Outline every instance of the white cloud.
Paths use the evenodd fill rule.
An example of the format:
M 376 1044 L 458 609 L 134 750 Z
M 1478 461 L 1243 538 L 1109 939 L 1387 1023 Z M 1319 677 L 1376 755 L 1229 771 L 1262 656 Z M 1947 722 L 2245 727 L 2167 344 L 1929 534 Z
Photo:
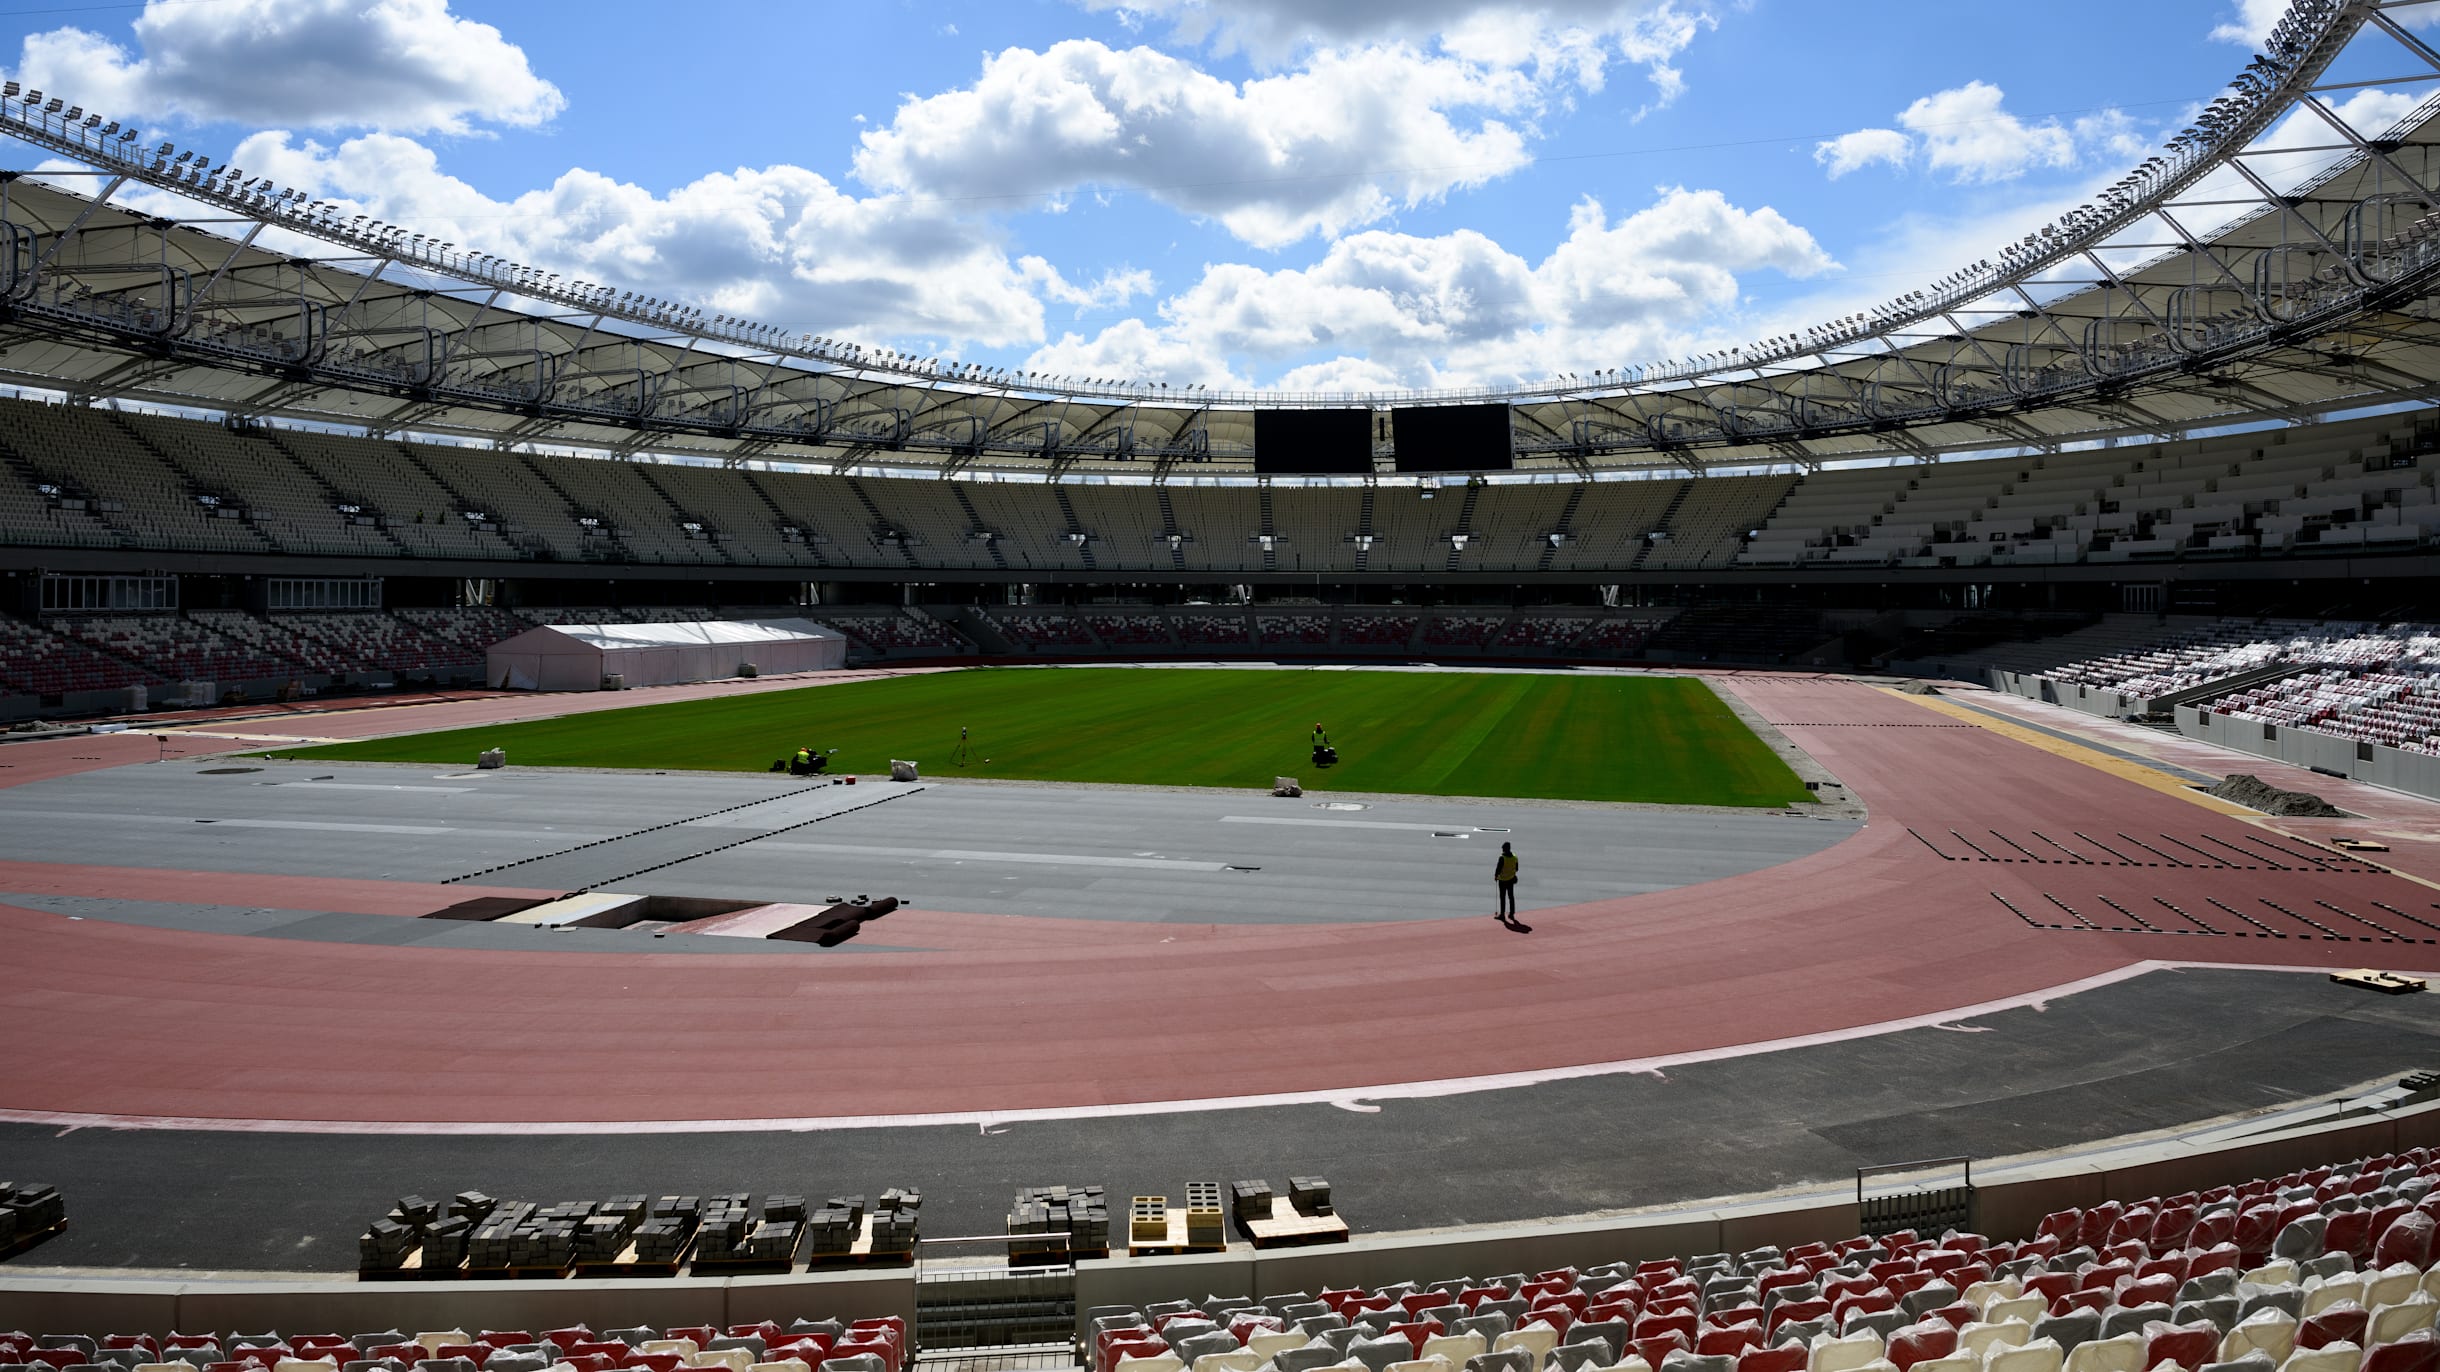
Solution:
M 1834 180 L 1877 162 L 1903 168 L 1915 150 L 1913 140 L 1901 131 L 1883 128 L 1869 128 L 1851 132 L 1817 144 L 1814 155 L 1816 161 L 1824 166 L 1829 177 Z
M 28 35 L 13 77 L 119 118 L 178 117 L 198 122 L 465 133 L 479 121 L 532 127 L 552 119 L 566 104 L 560 90 L 531 71 L 524 52 L 491 26 L 452 15 L 447 0 L 223 0 L 208 4 L 150 0 L 133 25 L 137 53 L 83 28 L 66 27 Z
M 1671 188 L 1647 208 L 1614 222 L 1594 200 L 1577 204 L 1565 240 L 1537 265 L 1470 229 L 1430 238 L 1372 230 L 1339 240 L 1311 267 L 1270 271 L 1244 264 L 1211 264 L 1193 285 L 1160 303 L 1158 325 L 1132 319 L 1089 337 L 1069 332 L 1028 359 L 1026 368 L 1054 375 L 1139 375 L 1174 383 L 1241 384 L 1284 367 L 1274 384 L 1282 388 L 1359 389 L 1535 382 L 1566 369 L 1646 360 L 1678 346 L 1738 306 L 1740 272 L 1770 270 L 1801 279 L 1829 271 L 1836 265 L 1809 234 L 1770 208 L 1739 209 L 1717 192 Z
M 1536 97 L 1523 77 L 1397 45 L 1318 53 L 1304 69 L 1235 85 L 1174 56 L 1141 47 L 1117 50 L 1089 40 L 1070 40 L 1040 52 L 1012 48 L 989 58 L 973 86 L 904 102 L 888 126 L 863 132 L 854 165 L 858 177 L 878 189 L 1008 209 L 1084 186 L 1132 187 L 1183 213 L 1210 217 L 1247 242 L 1273 249 L 1314 233 L 1332 235 L 1514 170 L 1530 160 L 1520 131 L 1487 115 L 1463 127 L 1450 111 L 1528 112 Z
M 1917 100 L 1898 116 L 1901 126 L 1918 136 L 1929 168 L 1963 181 L 2011 180 L 2034 166 L 2066 167 L 2074 164 L 2077 152 L 2073 135 L 2054 121 L 2030 125 L 2003 109 L 2004 93 L 2000 88 L 1978 80 Z
M 2116 108 L 2082 118 L 2069 127 L 2052 118 L 2034 124 L 2006 111 L 2001 88 L 1978 80 L 1917 99 L 1895 117 L 1899 128 L 1865 128 L 1817 143 L 1813 156 L 1833 180 L 1877 163 L 1900 169 L 1918 163 L 1961 184 L 2010 181 L 2035 168 L 2069 169 L 2091 154 L 2125 159 L 2140 155 L 2147 145 L 2134 122 Z
M 856 197 L 810 170 L 786 165 L 711 174 L 662 195 L 582 169 L 569 170 L 551 184 L 503 202 L 443 172 L 429 147 L 392 134 L 365 135 L 329 148 L 276 130 L 247 138 L 231 161 L 312 194 L 449 241 L 578 278 L 639 291 L 789 328 L 859 339 L 935 337 L 994 347 L 1024 346 L 1044 337 L 1044 297 L 1081 307 L 1120 303 L 1151 288 L 1142 273 L 1116 273 L 1090 285 L 1075 286 L 1039 258 L 1013 263 L 997 237 L 942 208 L 895 197 Z
M 2236 0 L 2234 20 L 2219 23 L 2210 33 L 2211 39 L 2258 48 L 2266 43 L 2272 30 L 2289 7 L 2289 0 Z
M 1433 44 L 1461 60 L 1532 71 L 1542 80 L 1571 80 L 1587 89 L 1600 89 L 1611 61 L 1623 61 L 1646 69 L 1663 104 L 1683 86 L 1673 61 L 1715 20 L 1711 0 L 1323 0 L 1079 0 L 1087 9 L 1113 12 L 1132 29 L 1146 17 L 1166 18 L 1187 42 L 1208 42 L 1221 51 L 1244 51 L 1262 64 L 1274 67 L 1311 48 L 1386 43 Z

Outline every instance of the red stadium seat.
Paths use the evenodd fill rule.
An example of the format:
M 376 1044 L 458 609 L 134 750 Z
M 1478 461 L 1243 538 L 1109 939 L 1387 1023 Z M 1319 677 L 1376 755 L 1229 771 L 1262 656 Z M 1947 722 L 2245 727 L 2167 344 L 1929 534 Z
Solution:
M 1902 1372 L 1906 1372 L 1917 1362 L 1946 1357 L 1958 1349 L 1958 1330 L 1945 1321 L 1927 1320 L 1903 1327 L 1889 1335 L 1885 1357 Z
M 2342 1300 L 2303 1320 L 2297 1331 L 2296 1346 L 2301 1349 L 2316 1349 L 2338 1342 L 2363 1344 L 2370 1314 L 2357 1302 Z
M 2215 1326 L 2205 1321 L 2180 1325 L 2163 1322 L 2150 1322 L 2142 1330 L 2146 1343 L 2145 1363 L 2147 1367 L 2157 1368 L 2163 1361 L 2173 1362 L 2191 1372 L 2197 1372 L 2206 1365 L 2218 1361 L 2220 1334 Z
M 1751 1349 L 1740 1355 L 1736 1372 L 1805 1372 L 1809 1361 L 1809 1351 L 1804 1345 L 1792 1341 L 1775 1347 Z

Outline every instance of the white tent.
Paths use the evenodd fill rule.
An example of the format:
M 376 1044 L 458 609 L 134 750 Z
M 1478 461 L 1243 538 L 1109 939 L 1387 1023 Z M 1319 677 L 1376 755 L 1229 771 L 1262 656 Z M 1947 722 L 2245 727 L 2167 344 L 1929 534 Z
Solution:
M 606 677 L 617 675 L 628 688 L 737 677 L 749 665 L 760 675 L 835 669 L 844 664 L 847 642 L 842 635 L 802 619 L 645 624 L 558 624 L 535 627 L 487 650 L 486 682 L 509 689 L 600 690 Z

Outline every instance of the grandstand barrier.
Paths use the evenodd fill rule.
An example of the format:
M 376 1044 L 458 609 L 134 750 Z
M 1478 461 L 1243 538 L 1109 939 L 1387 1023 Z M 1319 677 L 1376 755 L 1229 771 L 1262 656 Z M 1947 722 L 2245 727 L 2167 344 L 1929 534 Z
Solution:
M 41 697 L 29 695 L 0 695 L 0 721 L 17 721 L 35 718 L 41 711 Z
M 2193 706 L 2178 706 L 2174 712 L 2181 733 L 2229 749 L 2426 798 L 2440 800 L 2440 757 L 2318 732 L 2302 726 L 2274 725 L 2257 720 L 2207 712 Z
M 731 1324 L 812 1314 L 917 1319 L 915 1268 L 838 1270 L 765 1277 L 370 1283 L 332 1276 L 226 1281 L 167 1275 L 145 1278 L 78 1272 L 0 1276 L 0 1327 L 49 1332 L 168 1332 L 181 1329 L 545 1328 L 567 1324 Z M 1572 1221 L 1541 1221 L 1403 1236 L 1358 1236 L 1346 1244 L 1147 1259 L 1085 1260 L 1075 1266 L 1076 1310 L 1222 1292 L 1262 1294 L 1450 1278 L 1842 1240 L 1863 1232 L 1863 1215 L 1848 1184 Z M 2172 1137 L 2107 1141 L 2072 1154 L 1976 1168 L 1975 1226 L 1995 1238 L 2031 1237 L 2043 1217 L 2058 1211 L 2235 1183 L 2333 1161 L 2440 1145 L 2440 1100 L 2400 1105 L 2395 1094 L 2367 1109 L 2337 1106 L 2286 1129 L 2265 1121 L 2249 1133 L 2240 1122 Z

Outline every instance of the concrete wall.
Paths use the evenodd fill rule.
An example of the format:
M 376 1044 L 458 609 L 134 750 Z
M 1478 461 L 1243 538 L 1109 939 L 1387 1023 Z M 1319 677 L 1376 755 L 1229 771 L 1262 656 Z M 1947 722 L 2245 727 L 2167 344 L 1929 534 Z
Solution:
M 2208 713 L 2191 706 L 2181 706 L 2174 711 L 2181 732 L 2206 742 L 2299 767 L 2318 768 L 2359 781 L 2430 798 L 2440 799 L 2440 757 L 2405 751 L 2382 744 L 2367 745 L 2301 727 L 2269 726 L 2273 736 L 2265 739 L 2263 722 Z
M 1993 689 L 2040 702 L 2061 705 L 2103 718 L 2118 719 L 2132 713 L 2144 713 L 2151 707 L 2146 699 L 2103 688 L 2055 680 L 2050 677 L 1991 668 L 1986 671 L 1986 681 Z

